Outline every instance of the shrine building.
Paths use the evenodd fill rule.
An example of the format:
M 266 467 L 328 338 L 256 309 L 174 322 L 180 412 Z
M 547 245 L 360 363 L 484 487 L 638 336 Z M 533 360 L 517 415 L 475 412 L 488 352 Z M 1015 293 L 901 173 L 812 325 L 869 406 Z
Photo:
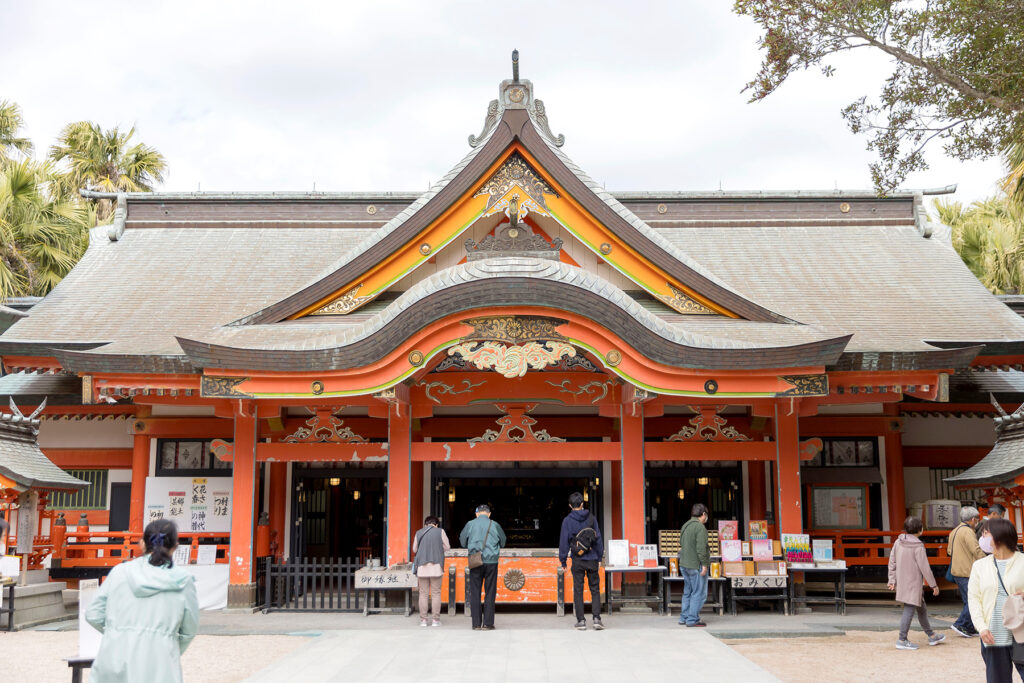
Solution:
M 772 535 L 803 532 L 836 540 L 839 558 L 846 538 L 900 528 L 913 505 L 937 498 L 985 502 L 998 494 L 945 482 L 981 461 L 994 442 L 992 394 L 1011 413 L 1024 395 L 1024 319 L 981 285 L 952 248 L 948 229 L 928 222 L 923 196 L 953 191 L 847 192 L 609 192 L 571 161 L 570 146 L 516 66 L 461 160 L 425 193 L 85 193 L 118 201 L 113 223 L 92 229 L 86 255 L 51 293 L 30 307 L 2 313 L 0 397 L 29 414 L 46 396 L 38 444 L 51 461 L 90 488 L 51 495 L 37 533 L 47 539 L 56 513 L 101 532 L 140 532 L 149 519 L 165 515 L 223 545 L 217 560 L 230 566 L 229 606 L 255 605 L 256 557 L 378 557 L 391 566 L 411 559 L 411 539 L 427 514 L 438 515 L 453 542 L 478 503 L 490 503 L 515 549 L 555 549 L 569 493 L 582 490 L 609 538 L 656 543 L 659 530 L 680 528 L 696 501 L 709 505 L 711 520 L 768 520 Z M 628 126 L 607 128 L 605 145 L 629 145 Z M 884 556 L 853 554 L 850 565 L 884 565 Z M 75 578 L 74 562 L 52 565 L 53 577 Z M 1019 528 L 1021 503 L 1006 499 Z M 452 160 L 465 153 L 453 140 Z

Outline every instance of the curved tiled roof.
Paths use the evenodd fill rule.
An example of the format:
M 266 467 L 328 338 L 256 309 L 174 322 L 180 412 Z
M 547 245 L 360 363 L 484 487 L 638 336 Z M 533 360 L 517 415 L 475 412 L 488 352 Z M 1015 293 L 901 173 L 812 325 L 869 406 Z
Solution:
M 194 364 L 203 367 L 253 367 L 337 369 L 362 365 L 380 359 L 427 324 L 457 312 L 502 305 L 539 306 L 580 313 L 633 342 L 655 361 L 679 367 L 778 367 L 827 364 L 837 359 L 848 337 L 824 335 L 805 326 L 777 325 L 781 339 L 744 338 L 742 326 L 719 329 L 714 333 L 664 321 L 606 279 L 569 264 L 542 259 L 518 257 L 505 257 L 468 262 L 446 269 L 418 283 L 367 321 L 348 325 L 343 318 L 308 318 L 290 323 L 225 326 L 197 338 L 178 340 Z M 84 358 L 90 354 L 73 354 Z

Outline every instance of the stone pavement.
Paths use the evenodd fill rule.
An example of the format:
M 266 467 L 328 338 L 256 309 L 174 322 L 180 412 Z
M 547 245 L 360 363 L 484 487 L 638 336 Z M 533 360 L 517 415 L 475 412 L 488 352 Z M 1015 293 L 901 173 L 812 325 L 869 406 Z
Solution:
M 451 683 L 489 681 L 534 683 L 574 680 L 610 682 L 673 680 L 758 682 L 779 680 L 703 630 L 681 627 L 670 629 L 621 628 L 582 632 L 567 627 L 554 629 L 502 628 L 490 632 L 452 626 L 412 628 L 328 631 L 246 680 L 257 682 L 275 683 L 301 676 L 303 681 L 386 681 L 390 683 Z

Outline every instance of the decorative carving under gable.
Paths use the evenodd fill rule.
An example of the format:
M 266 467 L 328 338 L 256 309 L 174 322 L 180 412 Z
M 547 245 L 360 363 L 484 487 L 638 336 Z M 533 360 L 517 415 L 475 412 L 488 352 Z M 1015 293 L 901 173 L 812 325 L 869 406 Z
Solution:
M 475 388 L 486 384 L 486 380 L 475 383 L 468 379 L 465 379 L 461 381 L 462 388 L 458 389 L 453 385 L 440 381 L 427 382 L 423 381 L 419 382 L 419 385 L 424 387 L 424 392 L 427 398 L 436 403 L 440 404 L 441 400 L 432 392 L 436 392 L 437 396 L 446 394 L 452 396 L 471 392 Z
M 738 432 L 734 426 L 728 425 L 727 419 L 717 414 L 727 407 L 722 405 L 719 406 L 708 406 L 688 407 L 697 414 L 687 422 L 690 426 L 685 425 L 676 433 L 664 439 L 665 441 L 684 442 L 729 441 L 753 441 L 750 437 Z
M 472 148 L 477 147 L 495 127 L 499 119 L 500 115 L 499 101 L 496 98 L 489 103 L 487 112 L 482 130 L 478 136 L 470 134 L 468 138 L 469 144 Z
M 240 391 L 235 388 L 241 384 L 248 380 L 248 377 L 224 377 L 220 376 L 204 375 L 201 380 L 201 390 L 200 395 L 205 398 L 251 398 L 252 394 Z
M 513 153 L 475 193 L 474 197 L 488 195 L 487 209 L 490 210 L 494 204 L 506 197 L 513 187 L 518 187 L 531 199 L 538 205 L 546 209 L 545 194 L 558 196 L 552 187 L 537 174 L 524 158 L 519 153 Z
M 526 414 L 536 407 L 536 404 L 518 405 L 511 405 L 497 404 L 497 408 L 506 414 L 495 421 L 502 428 L 499 430 L 487 429 L 482 436 L 468 439 L 468 443 L 507 443 L 532 442 L 545 443 L 566 442 L 563 438 L 552 436 L 545 430 L 534 430 L 532 426 L 538 423 L 536 419 Z
M 307 409 L 314 413 L 313 417 L 305 421 L 305 426 L 301 426 L 293 433 L 282 438 L 281 441 L 287 443 L 322 443 L 326 442 L 339 443 L 368 443 L 367 439 L 357 434 L 349 427 L 345 427 L 342 420 L 333 415 L 340 408 L 315 408 L 311 407 Z
M 657 295 L 658 299 L 680 314 L 700 315 L 717 315 L 717 312 L 702 304 L 670 283 L 666 283 L 669 288 L 672 292 L 672 296 L 666 295 Z
M 571 380 L 566 379 L 559 383 L 551 381 L 546 381 L 547 384 L 558 389 L 560 393 L 567 393 L 574 396 L 594 396 L 590 403 L 595 404 L 607 397 L 609 389 L 616 383 L 610 380 L 604 381 L 593 381 L 583 384 L 573 384 Z
M 357 296 L 358 291 L 363 287 L 363 283 L 360 283 L 346 293 L 319 308 L 314 311 L 311 315 L 342 315 L 347 314 L 357 309 L 374 297 L 368 296 Z
M 542 343 L 530 342 L 520 345 L 506 346 L 498 342 L 487 341 L 482 343 L 472 342 L 465 342 L 452 347 L 448 351 L 449 355 L 458 353 L 468 362 L 480 369 L 493 369 L 507 378 L 523 377 L 530 368 L 538 370 L 555 363 L 563 356 L 573 356 L 577 353 L 575 348 L 570 344 L 558 341 L 550 341 Z
M 546 108 L 542 101 L 538 99 L 533 101 L 532 106 L 527 106 L 527 109 L 536 124 L 540 127 L 541 131 L 551 142 L 555 147 L 563 147 L 565 140 L 564 134 L 555 135 L 552 131 L 546 113 Z
M 827 374 L 820 374 L 818 375 L 807 375 L 779 376 L 778 378 L 792 385 L 793 387 L 777 394 L 779 396 L 824 396 L 829 394 Z
M 584 372 L 593 373 L 600 372 L 600 369 L 583 354 L 579 354 L 575 356 L 564 356 L 556 363 L 540 370 L 540 372 Z M 489 372 L 489 370 L 478 370 L 470 366 L 460 355 L 456 354 L 440 361 L 428 374 L 443 374 L 447 372 Z
M 512 344 L 518 344 L 533 341 L 565 340 L 564 336 L 557 332 L 557 327 L 566 324 L 565 320 L 540 316 L 512 316 L 479 317 L 461 321 L 473 327 L 473 332 L 463 337 L 461 341 L 496 341 Z
M 559 238 L 554 238 L 550 243 L 542 236 L 533 232 L 529 225 L 525 223 L 507 224 L 497 228 L 494 235 L 487 235 L 478 243 L 470 237 L 465 242 L 467 259 L 471 261 L 502 256 L 519 256 L 559 261 L 563 241 Z

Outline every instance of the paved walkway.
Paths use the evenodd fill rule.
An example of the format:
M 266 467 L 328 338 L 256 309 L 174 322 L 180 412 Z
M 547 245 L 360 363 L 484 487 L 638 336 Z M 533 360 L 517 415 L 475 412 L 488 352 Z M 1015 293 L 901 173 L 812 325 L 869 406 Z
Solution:
M 540 629 L 499 628 L 489 632 L 456 627 L 328 631 L 247 680 L 268 683 L 294 679 L 299 672 L 305 681 L 387 681 L 391 683 L 451 683 L 489 681 L 534 683 L 579 680 L 606 682 L 687 680 L 692 681 L 736 681 L 755 682 L 779 680 L 703 630 L 682 628 L 653 631 L 641 628 L 622 628 L 582 632 L 570 628 Z

